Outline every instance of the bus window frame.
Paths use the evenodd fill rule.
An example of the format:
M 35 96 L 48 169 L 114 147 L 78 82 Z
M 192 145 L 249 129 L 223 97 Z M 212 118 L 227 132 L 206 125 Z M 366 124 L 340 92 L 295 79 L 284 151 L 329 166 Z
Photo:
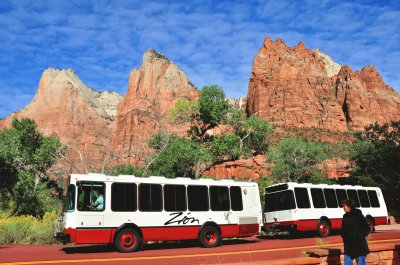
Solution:
M 106 186 L 105 182 L 97 181 L 92 181 L 87 180 L 83 181 L 80 181 L 76 182 L 77 199 L 77 203 L 76 208 L 79 212 L 101 212 L 105 211 L 106 207 Z M 92 209 L 88 208 L 78 209 L 79 199 L 80 191 L 80 187 L 84 185 L 88 185 L 92 187 L 93 190 L 93 185 L 99 185 L 102 187 L 103 203 L 103 208 L 101 209 L 96 209 L 98 208 Z M 92 190 L 90 190 L 89 193 L 89 199 L 90 199 L 91 194 L 90 193 Z M 100 192 L 97 195 L 98 197 L 101 192 Z M 90 204 L 90 200 L 89 200 L 89 204 Z

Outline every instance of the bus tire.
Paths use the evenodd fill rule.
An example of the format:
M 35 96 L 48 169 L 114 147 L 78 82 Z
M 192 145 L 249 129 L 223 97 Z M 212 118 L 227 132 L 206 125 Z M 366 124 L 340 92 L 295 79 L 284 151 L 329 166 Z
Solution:
M 372 233 L 375 232 L 374 221 L 373 217 L 369 216 L 368 217 L 367 215 L 366 220 L 369 226 L 370 231 L 368 232 Z
M 140 235 L 137 231 L 137 230 L 130 228 L 127 228 L 120 230 L 117 235 L 115 241 L 115 246 L 118 250 L 119 251 L 124 253 L 133 252 L 138 250 L 142 243 L 142 239 Z
M 203 247 L 208 248 L 210 248 L 215 247 L 219 245 L 221 241 L 221 234 L 220 232 L 215 226 L 211 225 L 207 225 L 201 230 L 199 234 L 198 239 Z
M 320 219 L 317 226 L 317 231 L 319 236 L 321 237 L 325 237 L 329 236 L 329 235 L 331 231 L 331 227 L 329 221 L 325 219 Z

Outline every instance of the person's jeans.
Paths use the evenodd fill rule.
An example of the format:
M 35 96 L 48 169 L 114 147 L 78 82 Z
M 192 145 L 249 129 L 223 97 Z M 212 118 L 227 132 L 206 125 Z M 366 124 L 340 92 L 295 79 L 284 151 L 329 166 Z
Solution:
M 357 262 L 358 265 L 366 265 L 366 256 L 360 256 L 356 258 Z M 344 265 L 353 265 L 353 259 L 349 256 L 345 255 L 344 258 Z

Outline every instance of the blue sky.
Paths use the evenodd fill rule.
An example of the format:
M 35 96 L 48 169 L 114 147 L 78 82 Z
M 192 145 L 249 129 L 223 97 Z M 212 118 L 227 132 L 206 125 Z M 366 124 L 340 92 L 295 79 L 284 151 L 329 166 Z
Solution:
M 248 83 L 253 59 L 267 36 L 283 39 L 290 47 L 301 41 L 310 49 L 318 48 L 332 57 L 337 63 L 350 65 L 353 70 L 359 70 L 364 66 L 372 64 L 378 69 L 387 84 L 400 91 L 400 0 L 384 1 L 369 0 L 349 1 L 325 0 L 293 1 L 280 0 L 272 1 L 177 1 L 83 0 L 0 0 L 0 117 L 5 117 L 28 104 L 34 97 L 41 74 L 48 67 L 63 69 L 72 68 L 86 85 L 98 91 L 108 90 L 126 94 L 130 69 L 140 66 L 143 54 L 149 47 L 163 53 L 185 71 L 192 83 L 199 88 L 205 85 L 216 84 L 224 88 L 227 97 L 238 97 L 247 95 Z

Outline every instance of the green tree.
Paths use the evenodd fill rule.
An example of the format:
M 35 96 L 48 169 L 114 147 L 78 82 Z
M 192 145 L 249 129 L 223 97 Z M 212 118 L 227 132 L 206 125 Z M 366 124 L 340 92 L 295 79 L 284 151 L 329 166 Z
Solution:
M 148 157 L 147 158 L 148 169 L 151 175 L 158 175 L 165 176 L 169 178 L 181 177 L 198 178 L 207 165 L 211 160 L 211 155 L 204 147 L 202 144 L 196 141 L 173 135 L 167 135 L 163 133 L 157 133 L 150 143 L 150 145 L 157 151 Z
M 325 157 L 321 147 L 316 143 L 308 141 L 305 137 L 292 137 L 290 138 L 286 138 L 280 142 L 278 144 L 268 155 L 268 161 L 275 163 L 270 176 L 275 183 L 280 182 L 306 182 L 323 183 L 329 182 L 326 176 L 323 175 L 317 166 Z
M 240 139 L 237 135 L 231 134 L 226 134 L 228 135 L 215 136 L 207 143 L 211 152 L 213 156 L 214 163 L 221 161 L 231 160 L 235 160 L 239 159 L 240 156 L 242 152 L 241 153 L 240 146 Z
M 400 122 L 390 122 L 382 125 L 376 124 L 372 124 L 366 127 L 364 131 L 357 134 L 357 140 L 353 144 L 350 153 L 350 161 L 354 162 L 355 166 L 352 172 L 352 177 L 359 180 L 357 181 L 369 181 L 370 184 L 375 183 L 380 186 L 383 190 L 391 191 L 395 194 L 400 193 Z
M 272 133 L 273 127 L 266 121 L 255 115 L 248 117 L 246 115 L 242 110 L 233 110 L 230 115 L 228 122 L 233 128 L 240 141 L 239 147 L 240 153 L 247 153 L 251 152 L 262 153 L 267 151 L 268 147 L 268 135 Z
M 190 131 L 190 133 L 193 139 L 204 141 L 204 137 L 207 131 L 215 127 L 225 119 L 230 110 L 230 106 L 228 102 L 225 97 L 223 90 L 219 87 L 215 85 L 203 87 L 200 93 L 200 97 L 198 101 L 198 112 L 192 114 L 192 125 Z
M 208 164 L 211 166 L 222 162 L 235 160 L 244 157 L 249 157 L 256 153 L 262 153 L 266 151 L 268 147 L 267 137 L 273 130 L 271 125 L 267 122 L 256 116 L 247 117 L 245 113 L 241 110 L 233 110 L 225 98 L 224 91 L 219 87 L 214 85 L 203 87 L 198 101 L 192 102 L 185 99 L 178 100 L 169 117 L 170 122 L 177 123 L 181 123 L 191 121 L 191 126 L 189 134 L 193 140 L 203 144 L 203 147 L 209 150 L 212 155 L 212 162 Z M 232 126 L 234 132 L 221 135 L 208 135 L 207 131 L 223 124 Z M 157 154 L 151 158 L 154 160 Z
M 2 196 L 1 205 L 3 209 L 11 211 L 8 216 L 16 214 L 31 214 L 35 216 L 43 214 L 50 202 L 49 199 L 47 186 L 49 185 L 49 180 L 46 174 L 47 170 L 57 161 L 57 154 L 61 146 L 58 138 L 51 136 L 45 136 L 36 130 L 36 125 L 34 121 L 26 118 L 20 120 L 14 119 L 12 122 L 12 128 L 0 130 L 0 191 Z
M 193 118 L 199 111 L 199 106 L 198 101 L 190 101 L 185 98 L 179 98 L 176 103 L 174 107 L 168 117 L 169 122 L 173 124 L 179 124 L 187 122 L 190 122 Z
M 136 167 L 130 164 L 122 164 L 111 168 L 106 171 L 106 174 L 113 176 L 124 175 L 133 175 L 137 177 L 139 177 L 143 175 L 144 170 L 141 168 Z

